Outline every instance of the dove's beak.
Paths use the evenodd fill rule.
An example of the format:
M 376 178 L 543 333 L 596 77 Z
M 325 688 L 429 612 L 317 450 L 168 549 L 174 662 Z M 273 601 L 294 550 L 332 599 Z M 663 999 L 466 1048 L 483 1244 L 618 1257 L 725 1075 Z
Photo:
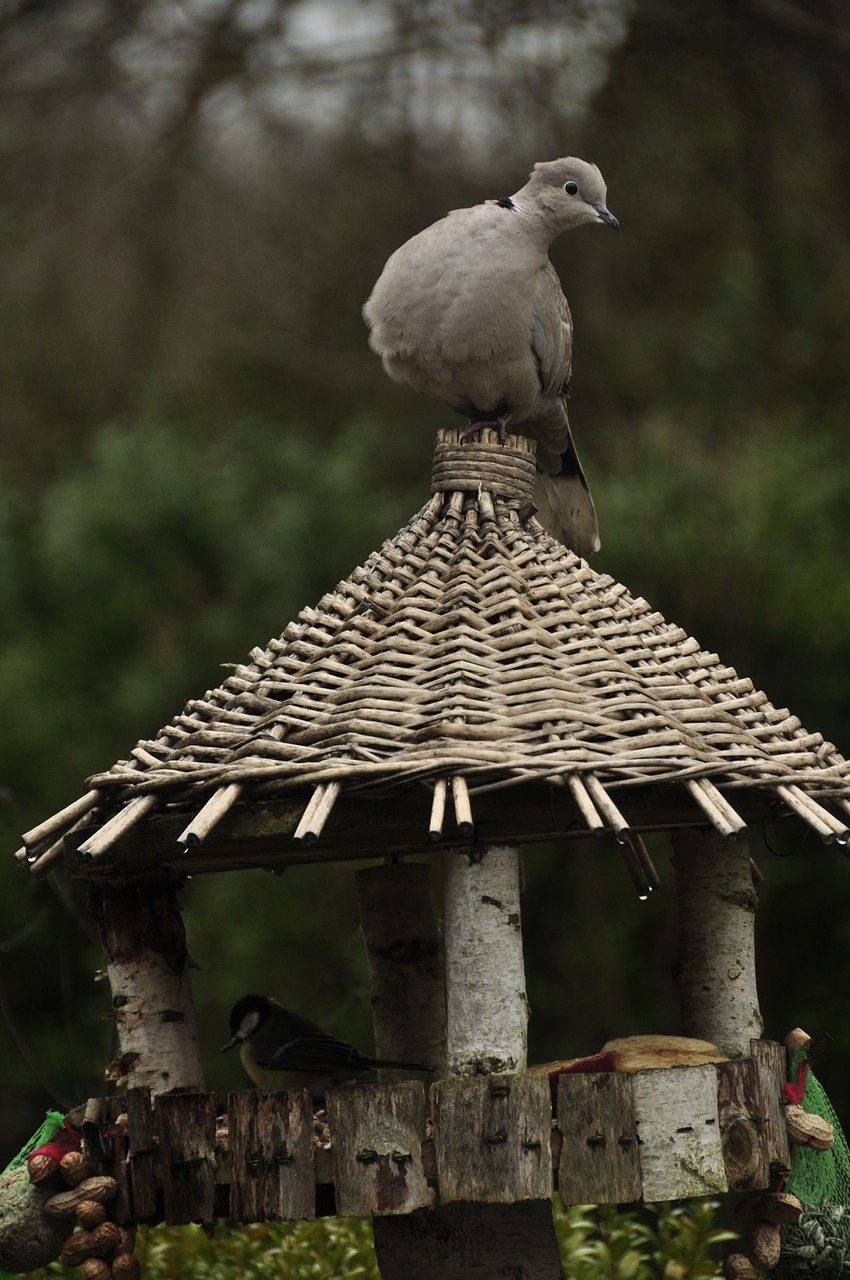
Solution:
M 600 221 L 610 226 L 612 229 L 619 230 L 620 226 L 619 222 L 615 216 L 603 205 L 594 205 L 593 207 Z

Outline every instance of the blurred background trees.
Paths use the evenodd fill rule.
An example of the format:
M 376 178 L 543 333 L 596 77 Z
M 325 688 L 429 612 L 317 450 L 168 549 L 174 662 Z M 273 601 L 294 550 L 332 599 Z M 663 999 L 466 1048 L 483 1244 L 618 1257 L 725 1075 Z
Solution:
M 86 775 L 108 766 L 290 621 L 404 523 L 427 498 L 433 433 L 453 415 L 388 382 L 368 348 L 359 309 L 389 252 L 449 208 L 518 190 L 534 160 L 575 153 L 601 165 L 621 236 L 581 231 L 553 251 L 577 322 L 571 418 L 599 509 L 603 546 L 593 565 L 619 578 L 845 750 L 850 749 L 850 687 L 845 676 L 850 597 L 847 425 L 850 414 L 850 11 L 831 0 L 361 0 L 150 0 L 9 0 L 0 7 L 0 587 L 0 973 L 3 1161 L 27 1138 L 54 1097 L 69 1104 L 98 1091 L 110 1052 L 109 999 L 80 886 L 56 874 L 39 884 L 12 863 L 21 832 L 80 794 Z M 532 1052 L 537 1059 L 594 1051 L 610 1035 L 675 1029 L 672 886 L 663 843 L 654 848 L 665 885 L 652 904 L 636 904 L 613 847 L 529 849 L 525 893 Z M 211 1088 L 239 1087 L 238 1064 L 217 1056 L 232 1001 L 259 986 L 369 1047 L 369 1017 L 349 866 L 194 879 L 183 896 Z M 759 926 L 762 1002 L 773 1037 L 797 1022 L 836 1041 L 820 1072 L 838 1104 L 850 1102 L 846 1076 L 850 870 L 835 852 L 784 826 L 754 850 L 766 875 Z

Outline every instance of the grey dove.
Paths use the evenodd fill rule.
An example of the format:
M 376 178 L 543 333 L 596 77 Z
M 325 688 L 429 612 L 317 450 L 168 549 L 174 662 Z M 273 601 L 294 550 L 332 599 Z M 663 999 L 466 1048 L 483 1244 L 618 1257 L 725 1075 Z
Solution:
M 606 186 L 597 166 L 571 157 L 536 164 L 526 184 L 513 196 L 454 211 L 408 240 L 390 257 L 362 311 L 371 331 L 370 343 L 390 377 L 435 398 L 468 418 L 470 435 L 487 426 L 496 427 L 503 439 L 507 425 L 537 439 L 538 476 L 534 498 L 544 527 L 567 546 L 584 557 L 600 548 L 595 507 L 572 439 L 566 407 L 571 372 L 572 322 L 568 304 L 548 255 L 549 247 L 559 235 L 586 222 L 620 227 L 606 206 Z

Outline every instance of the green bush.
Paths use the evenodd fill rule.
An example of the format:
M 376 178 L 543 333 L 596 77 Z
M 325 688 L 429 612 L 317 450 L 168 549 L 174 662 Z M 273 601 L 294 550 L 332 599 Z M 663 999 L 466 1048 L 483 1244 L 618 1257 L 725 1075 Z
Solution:
M 262 1280 L 285 1276 L 288 1280 L 381 1280 L 373 1248 L 371 1222 L 362 1219 L 328 1219 L 290 1224 L 259 1224 L 237 1228 L 220 1223 L 210 1236 L 197 1226 L 140 1228 L 135 1249 L 145 1280 Z M 710 1200 L 623 1210 L 615 1206 L 562 1208 L 556 1198 L 554 1219 L 566 1280 L 713 1280 L 721 1275 L 719 1261 L 711 1255 L 714 1247 L 736 1237 L 717 1226 L 718 1202 Z M 31 1275 L 28 1280 L 78 1280 L 79 1272 L 57 1263 Z

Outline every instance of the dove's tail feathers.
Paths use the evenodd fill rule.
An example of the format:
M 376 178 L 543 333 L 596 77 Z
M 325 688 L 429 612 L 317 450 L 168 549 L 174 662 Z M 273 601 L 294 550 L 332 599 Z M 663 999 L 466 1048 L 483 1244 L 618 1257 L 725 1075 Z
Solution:
M 536 479 L 534 498 L 540 521 L 550 534 L 575 553 L 585 558 L 599 550 L 601 545 L 595 506 L 582 468 L 571 439 L 567 449 L 561 456 L 561 471 L 553 475 L 539 470 Z

